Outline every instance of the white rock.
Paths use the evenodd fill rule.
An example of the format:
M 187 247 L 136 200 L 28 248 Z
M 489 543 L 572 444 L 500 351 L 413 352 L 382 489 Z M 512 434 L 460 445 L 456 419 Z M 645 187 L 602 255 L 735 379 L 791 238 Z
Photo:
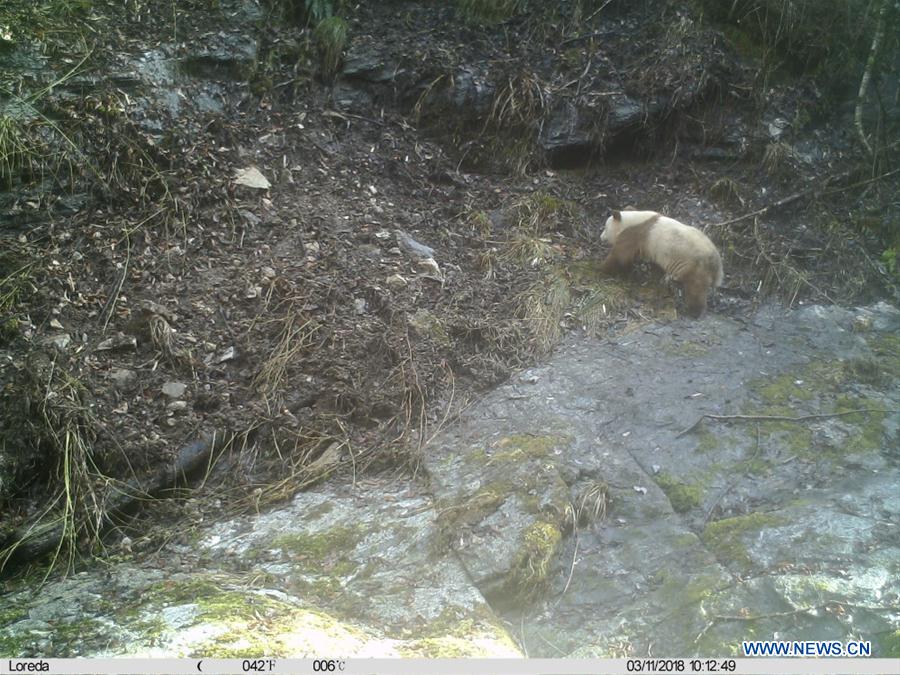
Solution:
M 187 388 L 186 384 L 178 382 L 166 382 L 162 387 L 162 393 L 166 396 L 173 399 L 178 399 L 183 396 Z
M 240 185 L 256 189 L 269 189 L 271 185 L 264 175 L 254 166 L 251 166 L 237 171 L 234 178 L 234 183 Z

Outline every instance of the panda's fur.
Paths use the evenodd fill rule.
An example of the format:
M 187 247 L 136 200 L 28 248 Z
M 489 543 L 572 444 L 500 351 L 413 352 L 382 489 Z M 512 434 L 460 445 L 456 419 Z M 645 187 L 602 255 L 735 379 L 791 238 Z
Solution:
M 612 245 L 612 250 L 600 266 L 603 273 L 616 273 L 626 270 L 635 259 L 645 259 L 659 265 L 664 271 L 681 284 L 684 290 L 688 314 L 695 317 L 701 317 L 706 309 L 708 290 L 722 285 L 723 277 L 721 257 L 716 247 L 708 237 L 698 229 L 652 211 L 617 210 L 607 219 L 601 240 Z

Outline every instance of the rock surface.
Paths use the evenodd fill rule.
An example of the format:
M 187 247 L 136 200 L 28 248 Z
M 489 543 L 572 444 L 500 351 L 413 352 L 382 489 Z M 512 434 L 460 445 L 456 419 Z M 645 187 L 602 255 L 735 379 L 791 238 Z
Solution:
M 429 487 L 392 478 L 349 486 L 337 480 L 296 496 L 288 507 L 211 524 L 192 542 L 174 542 L 158 553 L 142 556 L 123 544 L 126 560 L 49 583 L 38 591 L 20 585 L 3 597 L 0 649 L 10 656 L 166 655 L 203 656 L 622 656 L 733 656 L 745 638 L 871 640 L 875 657 L 895 654 L 900 556 L 898 542 L 900 462 L 900 312 L 884 303 L 856 310 L 814 306 L 792 312 L 766 307 L 748 322 L 712 315 L 701 321 L 649 325 L 599 341 L 572 335 L 551 359 L 492 392 L 424 448 Z M 697 420 L 704 415 L 744 415 L 740 418 Z

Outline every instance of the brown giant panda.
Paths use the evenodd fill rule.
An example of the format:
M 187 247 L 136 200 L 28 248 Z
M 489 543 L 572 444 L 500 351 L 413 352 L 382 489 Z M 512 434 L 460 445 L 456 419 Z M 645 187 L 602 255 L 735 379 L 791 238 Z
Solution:
M 628 268 L 635 259 L 644 259 L 655 263 L 683 286 L 688 314 L 694 317 L 701 317 L 706 310 L 708 290 L 722 285 L 723 275 L 721 257 L 716 247 L 706 235 L 698 229 L 652 211 L 616 210 L 607 220 L 600 240 L 612 244 L 612 249 L 601 265 L 601 271 L 605 273 L 621 272 Z

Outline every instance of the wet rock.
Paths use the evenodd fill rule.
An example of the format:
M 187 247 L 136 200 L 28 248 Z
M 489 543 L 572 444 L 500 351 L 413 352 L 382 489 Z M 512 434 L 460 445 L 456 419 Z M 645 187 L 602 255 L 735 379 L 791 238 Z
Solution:
M 897 593 L 892 560 L 893 540 L 872 523 L 900 513 L 895 493 L 900 471 L 893 459 L 900 426 L 900 375 L 896 336 L 900 326 L 900 312 L 885 304 L 865 308 L 809 307 L 793 312 L 767 307 L 745 325 L 722 316 L 596 342 L 571 337 L 545 364 L 528 371 L 540 378 L 528 388 L 517 381 L 492 392 L 463 415 L 461 423 L 430 441 L 424 460 L 449 539 L 477 585 L 499 608 L 511 604 L 507 618 L 526 616 L 522 632 L 530 655 L 604 656 L 616 647 L 608 636 L 622 636 L 640 654 L 664 638 L 674 654 L 725 654 L 745 636 L 745 625 L 709 624 L 709 616 L 723 615 L 736 606 L 765 625 L 766 634 L 791 634 L 799 617 L 779 615 L 778 606 L 808 606 L 809 574 L 816 576 L 815 588 L 829 589 L 821 602 L 865 606 L 871 635 L 889 635 L 897 625 L 881 599 Z M 566 504 L 578 504 L 590 481 L 609 485 L 608 518 L 571 536 L 567 532 Z M 682 434 L 700 415 L 747 415 L 774 410 L 786 415 L 826 415 L 862 408 L 885 411 L 786 422 L 709 420 Z M 833 639 L 834 623 L 822 612 L 803 614 L 803 629 L 816 639 Z M 870 362 L 874 352 L 893 375 L 879 378 L 877 390 L 864 384 L 871 372 L 853 364 Z M 870 328 L 861 333 L 851 330 L 858 316 L 871 316 Z M 535 636 L 551 632 L 558 638 L 550 649 Z M 847 623 L 838 635 L 851 640 L 856 629 Z M 661 607 L 677 607 L 678 611 L 659 621 Z M 875 651 L 889 649 L 888 641 L 875 639 Z
M 116 656 L 147 657 L 166 654 L 206 653 L 211 644 L 232 654 L 264 653 L 276 643 L 281 657 L 300 657 L 313 653 L 323 657 L 434 657 L 439 655 L 520 658 L 521 652 L 451 551 L 442 545 L 432 503 L 426 495 L 411 494 L 406 486 L 367 487 L 362 485 L 351 494 L 320 488 L 298 494 L 289 505 L 274 511 L 217 523 L 198 530 L 198 540 L 187 545 L 169 544 L 161 553 L 159 570 L 145 563 L 118 562 L 47 583 L 38 595 L 23 582 L 4 589 L 8 603 L 0 635 L 10 657 Z M 53 626 L 73 624 L 80 625 L 76 636 L 62 639 Z M 323 452 L 323 470 L 333 466 L 338 443 Z M 247 631 L 248 625 L 257 625 L 262 611 L 266 619 L 264 631 Z
M 647 111 L 644 105 L 625 95 L 612 97 L 609 113 L 608 122 L 609 131 L 616 132 L 626 128 L 636 126 L 644 122 L 647 116 Z
M 570 101 L 564 101 L 555 107 L 545 122 L 539 141 L 539 145 L 552 156 L 566 152 L 584 152 L 590 150 L 593 144 L 593 136 L 588 125 L 588 121 L 579 111 L 575 104 Z
M 343 77 L 358 79 L 373 83 L 383 83 L 393 80 L 399 70 L 399 65 L 383 55 L 375 45 L 367 44 L 363 45 L 351 45 L 344 57 L 344 63 L 341 73 Z
M 258 45 L 255 39 L 245 32 L 226 33 L 220 32 L 207 34 L 201 41 L 190 43 L 190 53 L 179 60 L 178 65 L 179 72 L 188 76 L 216 81 L 227 80 L 244 81 L 256 62 Z

